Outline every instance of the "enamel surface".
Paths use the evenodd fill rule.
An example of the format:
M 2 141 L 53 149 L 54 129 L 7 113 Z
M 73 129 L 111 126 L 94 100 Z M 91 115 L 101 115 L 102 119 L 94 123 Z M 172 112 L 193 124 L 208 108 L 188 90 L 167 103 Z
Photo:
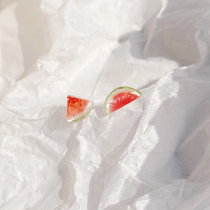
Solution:
M 107 115 L 119 109 L 129 103 L 135 100 L 141 96 L 142 95 L 139 91 L 129 87 L 119 87 L 112 91 L 107 97 L 105 101 L 105 111 L 106 115 Z
M 88 100 L 82 99 L 72 96 L 68 96 L 67 99 L 67 122 L 76 122 L 81 120 L 85 118 L 91 110 L 93 106 L 94 103 L 93 102 Z

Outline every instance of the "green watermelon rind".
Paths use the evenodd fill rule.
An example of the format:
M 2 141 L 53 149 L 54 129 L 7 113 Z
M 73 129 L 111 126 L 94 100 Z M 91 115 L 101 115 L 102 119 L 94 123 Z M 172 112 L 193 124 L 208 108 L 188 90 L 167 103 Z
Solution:
M 88 101 L 92 104 L 91 105 L 88 110 L 85 110 L 87 111 L 83 113 L 85 114 L 80 117 L 76 119 L 70 120 L 67 119 L 68 124 L 69 123 L 78 122 L 86 118 L 87 116 L 91 111 L 93 107 L 94 103 L 93 101 Z
M 128 90 L 136 93 L 140 96 L 139 97 L 143 94 L 141 92 L 133 88 L 126 86 L 121 86 L 123 87 L 119 87 L 115 88 L 112 92 L 111 91 L 105 100 L 104 108 L 105 110 L 105 114 L 107 115 L 111 114 L 109 113 L 109 109 L 108 105 L 111 98 L 112 97 L 114 96 L 116 92 L 119 91 L 118 94 L 120 92 L 119 90 L 123 89 L 122 90 L 122 91 L 124 90 Z

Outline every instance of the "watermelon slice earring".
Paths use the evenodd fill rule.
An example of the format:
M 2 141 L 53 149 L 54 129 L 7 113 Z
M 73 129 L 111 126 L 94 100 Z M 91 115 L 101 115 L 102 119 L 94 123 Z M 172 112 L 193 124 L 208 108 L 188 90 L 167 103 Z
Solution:
M 105 101 L 105 107 L 104 105 L 105 110 L 105 114 L 107 115 L 119 109 L 129 103 L 135 100 L 141 96 L 142 94 L 142 93 L 135 89 L 130 87 L 122 86 L 124 87 L 119 87 L 113 90 L 107 97 Z
M 105 109 L 105 114 L 107 115 L 119 109 L 124 106 L 140 97 L 142 93 L 135 89 L 130 87 L 122 86 L 124 87 L 119 87 L 113 90 L 106 98 L 104 107 Z M 87 116 L 91 110 L 94 104 L 94 102 L 89 100 L 79 98 L 72 96 L 69 95 L 67 98 L 67 122 L 77 122 L 87 117 Z
M 88 115 L 92 108 L 94 103 L 91 101 L 79 98 L 72 96 L 68 96 L 67 99 L 67 122 L 77 122 L 83 119 Z

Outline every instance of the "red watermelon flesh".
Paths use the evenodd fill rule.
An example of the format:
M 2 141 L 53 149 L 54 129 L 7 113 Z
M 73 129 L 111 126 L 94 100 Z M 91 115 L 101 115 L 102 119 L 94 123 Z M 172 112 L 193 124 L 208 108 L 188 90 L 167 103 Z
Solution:
M 70 122 L 76 122 L 81 120 L 85 118 L 91 110 L 93 106 L 93 102 L 88 100 L 83 99 L 72 96 L 68 96 L 67 99 L 67 121 Z
M 129 87 L 119 87 L 112 91 L 107 97 L 105 103 L 105 112 L 107 115 L 119 109 L 129 103 L 135 100 L 141 96 L 142 95 L 139 91 Z

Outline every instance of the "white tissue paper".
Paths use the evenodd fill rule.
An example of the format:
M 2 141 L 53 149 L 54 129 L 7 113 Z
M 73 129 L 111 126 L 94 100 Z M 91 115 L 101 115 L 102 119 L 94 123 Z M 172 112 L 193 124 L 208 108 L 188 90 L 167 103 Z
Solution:
M 0 210 L 7 210 L 170 210 L 210 210 L 210 48 L 210 1 L 205 0 L 79 0 L 0 0 L 0 142 Z M 143 96 L 108 116 L 104 116 L 103 105 L 106 97 L 115 87 L 128 86 L 140 90 Z M 94 108 L 84 120 L 74 123 L 66 123 L 66 108 L 67 94 L 95 101 Z

